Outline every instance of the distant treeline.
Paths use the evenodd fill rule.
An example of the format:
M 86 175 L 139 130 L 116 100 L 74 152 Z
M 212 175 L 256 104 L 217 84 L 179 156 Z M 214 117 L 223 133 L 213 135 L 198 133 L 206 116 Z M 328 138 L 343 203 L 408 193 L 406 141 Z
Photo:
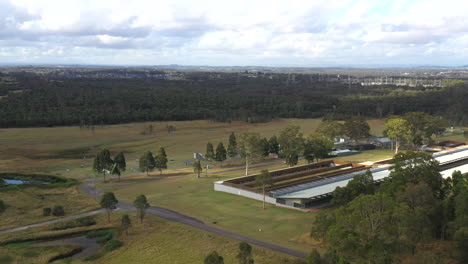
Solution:
M 38 75 L 30 73 L 17 72 L 0 75 L 4 81 L 0 82 L 0 127 L 79 125 L 83 126 L 143 121 L 188 120 L 206 119 L 224 122 L 235 120 L 243 120 L 249 122 L 264 122 L 276 118 L 311 118 L 324 117 L 342 119 L 354 115 L 376 118 L 413 111 L 418 111 L 444 116 L 454 124 L 468 124 L 468 84 L 458 83 L 450 87 L 440 88 L 377 86 L 363 86 L 351 83 L 332 81 L 318 74 L 242 73 L 215 73 L 189 72 L 177 75 L 177 79 L 132 78 L 124 79 L 120 78 L 78 79 L 62 78 L 52 75 Z

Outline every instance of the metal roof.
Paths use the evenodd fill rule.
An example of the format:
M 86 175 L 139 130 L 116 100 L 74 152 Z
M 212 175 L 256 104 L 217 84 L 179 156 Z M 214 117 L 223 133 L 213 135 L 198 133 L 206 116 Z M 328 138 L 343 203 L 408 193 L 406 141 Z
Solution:
M 298 186 L 289 192 L 285 189 L 279 190 L 272 194 L 275 198 L 296 199 L 307 199 L 318 198 L 329 195 L 338 187 L 345 187 L 351 179 L 356 175 L 364 173 L 366 171 L 358 171 L 360 172 L 351 173 L 316 182 L 311 185 L 304 184 L 305 188 L 301 188 L 297 191 Z M 452 150 L 440 152 L 433 155 L 441 164 L 468 157 L 468 146 L 456 147 Z M 390 173 L 389 166 L 388 166 L 371 169 L 372 174 L 374 181 L 378 182 L 383 180 L 388 177 Z M 454 170 L 459 170 L 463 173 L 468 172 L 468 164 L 460 166 L 440 172 L 444 178 L 450 177 Z

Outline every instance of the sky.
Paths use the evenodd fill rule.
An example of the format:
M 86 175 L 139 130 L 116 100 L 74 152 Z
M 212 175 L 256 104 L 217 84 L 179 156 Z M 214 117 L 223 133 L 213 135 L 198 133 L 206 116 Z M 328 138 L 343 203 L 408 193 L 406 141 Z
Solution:
M 468 65 L 468 0 L 462 0 L 287 0 L 186 0 L 0 0 L 0 64 L 93 64 L 116 65 L 166 65 L 171 64 L 225 66 L 285 66 L 314 67 L 337 66 L 405 66 L 432 65 L 451 66 Z

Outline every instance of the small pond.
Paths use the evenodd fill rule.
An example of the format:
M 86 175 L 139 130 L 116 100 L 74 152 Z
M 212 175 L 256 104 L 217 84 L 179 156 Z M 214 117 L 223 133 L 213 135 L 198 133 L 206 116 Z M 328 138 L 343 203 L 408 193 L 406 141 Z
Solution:
M 18 185 L 21 184 L 50 184 L 50 182 L 42 181 L 25 180 L 9 179 L 4 179 L 5 183 L 8 184 Z

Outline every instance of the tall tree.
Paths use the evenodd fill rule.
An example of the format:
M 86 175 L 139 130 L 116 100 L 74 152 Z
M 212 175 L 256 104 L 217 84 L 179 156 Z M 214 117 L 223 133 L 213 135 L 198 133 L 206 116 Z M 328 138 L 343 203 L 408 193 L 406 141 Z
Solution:
M 118 166 L 114 165 L 112 170 L 111 173 L 113 175 L 117 175 L 118 177 L 119 182 L 120 180 L 121 172 Z
M 422 182 L 426 183 L 430 187 L 433 192 L 434 196 L 438 197 L 440 195 L 442 183 L 442 177 L 439 172 L 440 168 L 439 164 L 430 153 L 415 151 L 408 151 L 408 152 L 396 154 L 393 159 L 393 165 L 390 169 L 390 174 L 388 179 L 381 186 L 383 191 L 393 196 L 398 192 L 404 190 L 406 184 L 411 183 L 416 184 Z
M 304 157 L 308 160 L 309 164 L 315 157 L 317 163 L 320 159 L 327 158 L 329 154 L 332 150 L 334 145 L 332 140 L 323 136 L 320 134 L 313 134 L 305 141 L 304 146 Z
M 386 121 L 385 126 L 384 135 L 385 135 L 392 139 L 396 141 L 395 152 L 397 155 L 401 142 L 405 142 L 409 141 L 413 136 L 414 138 L 414 128 L 412 128 L 410 124 L 406 120 L 402 118 L 396 117 L 397 118 L 392 118 Z
M 142 195 L 137 196 L 133 203 L 133 204 L 137 210 L 138 215 L 140 219 L 140 222 L 141 224 L 146 213 L 146 211 L 150 206 L 145 195 L 141 194 Z
M 272 179 L 271 175 L 268 170 L 262 170 L 260 174 L 257 174 L 255 179 L 256 181 L 256 186 L 259 188 L 261 188 L 263 196 L 263 209 L 265 209 L 265 204 L 266 194 L 265 192 L 267 187 L 271 186 L 273 182 L 272 183 Z
M 262 138 L 260 141 L 261 149 L 262 151 L 261 156 L 263 157 L 267 157 L 270 153 L 270 146 L 267 138 Z
M 157 168 L 160 172 L 160 174 L 162 174 L 162 170 L 165 169 L 167 169 L 167 165 L 168 161 L 167 155 L 164 148 L 162 146 L 155 157 L 155 168 Z
M 247 176 L 248 174 L 249 162 L 254 158 L 261 154 L 260 135 L 257 133 L 249 132 L 245 132 L 240 135 L 239 146 L 241 156 L 245 158 L 245 162 L 246 166 L 245 175 Z
M 131 220 L 128 214 L 126 214 L 122 216 L 121 223 L 121 230 L 124 231 L 127 236 L 128 236 L 128 230 L 131 226 Z
M 280 150 L 279 144 L 276 136 L 274 134 L 269 140 L 269 151 L 271 154 L 275 154 L 278 155 Z
M 359 140 L 368 138 L 370 134 L 370 127 L 366 120 L 362 117 L 353 117 L 351 118 L 346 120 L 343 127 L 345 135 L 356 142 L 360 141 Z
M 206 148 L 205 158 L 207 158 L 209 160 L 213 160 L 215 156 L 214 150 L 213 146 L 211 142 L 208 142 Z
M 4 212 L 6 210 L 6 206 L 3 200 L 0 200 L 0 214 Z
M 204 260 L 204 264 L 224 264 L 224 262 L 223 257 L 219 255 L 216 251 L 213 251 L 213 252 L 206 256 Z
M 240 242 L 239 245 L 239 252 L 237 256 L 238 259 L 240 264 L 253 264 L 254 262 L 252 256 L 252 248 L 248 243 L 244 242 Z
M 303 152 L 303 136 L 301 132 L 299 126 L 288 126 L 281 131 L 278 138 L 278 142 L 280 146 L 280 152 L 286 159 L 286 163 L 291 167 L 297 165 L 298 160 L 298 156 Z
M 152 172 L 155 167 L 156 166 L 154 157 L 151 151 L 146 151 L 140 159 L 139 161 L 139 165 L 140 171 L 148 173 L 147 174 L 147 176 L 149 176 L 149 172 Z
M 106 172 L 110 172 L 114 163 L 112 159 L 111 158 L 110 151 L 107 149 L 102 149 L 97 155 L 94 160 L 93 165 L 93 170 L 97 172 L 98 173 L 102 173 L 105 182 L 105 176 Z
M 102 197 L 100 203 L 101 207 L 105 209 L 107 211 L 108 221 L 109 223 L 110 221 L 110 215 L 113 210 L 117 208 L 118 201 L 115 196 L 113 192 L 106 192 Z
M 372 174 L 368 169 L 364 174 L 357 175 L 351 180 L 348 183 L 345 187 L 337 187 L 333 193 L 332 203 L 338 205 L 344 205 L 348 203 L 357 197 L 362 194 L 374 194 L 375 190 L 375 185 Z
M 234 133 L 235 132 L 232 132 L 229 137 L 229 142 L 227 150 L 228 154 L 230 157 L 234 157 L 238 154 L 237 151 L 237 142 L 236 137 Z
M 201 165 L 201 161 L 200 160 L 196 160 L 194 163 L 194 173 L 197 173 L 197 178 L 200 178 L 200 173 L 201 173 L 203 169 Z
M 115 156 L 114 161 L 115 165 L 118 167 L 121 172 L 127 171 L 126 170 L 126 160 L 123 152 L 120 152 Z
M 222 142 L 220 142 L 217 147 L 215 157 L 214 156 L 215 161 L 221 162 L 221 164 L 222 166 L 222 162 L 226 160 L 227 158 L 227 152 Z
M 321 257 L 319 253 L 315 248 L 306 258 L 306 260 L 307 264 L 321 264 L 322 262 L 322 261 Z
M 344 128 L 343 124 L 336 121 L 326 119 L 321 121 L 321 122 L 315 131 L 315 132 L 324 136 L 330 139 L 334 139 L 335 137 L 342 136 L 344 133 Z

